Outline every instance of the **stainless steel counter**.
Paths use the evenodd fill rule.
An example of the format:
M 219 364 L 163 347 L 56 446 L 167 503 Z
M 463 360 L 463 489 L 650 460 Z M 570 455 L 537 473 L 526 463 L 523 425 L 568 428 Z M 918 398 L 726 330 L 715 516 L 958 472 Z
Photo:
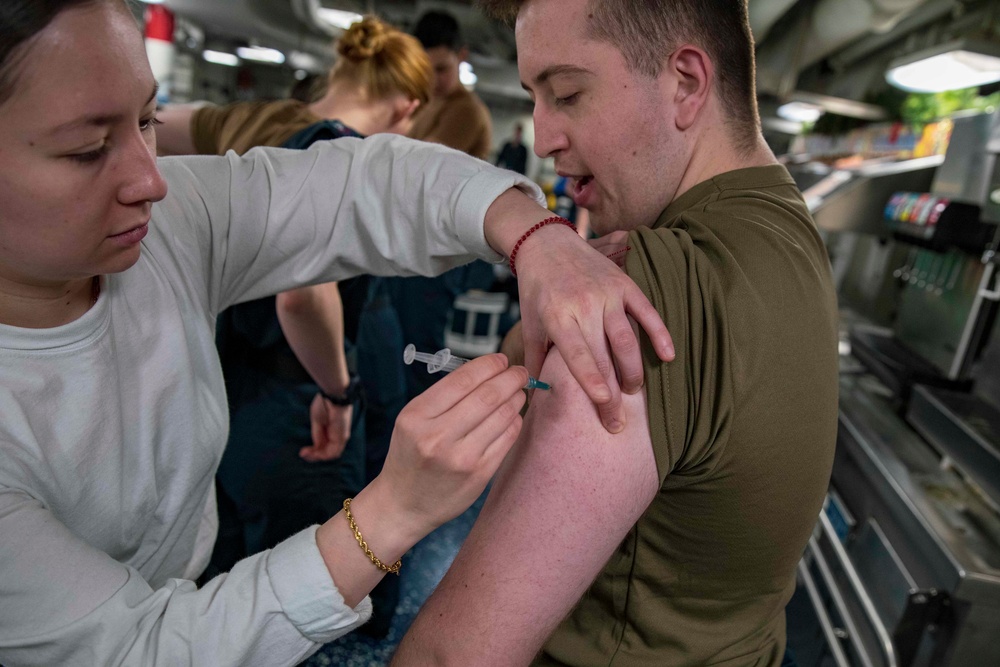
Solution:
M 971 667 L 1000 665 L 1000 514 L 981 488 L 926 442 L 901 416 L 887 397 L 888 391 L 871 375 L 852 372 L 841 377 L 840 424 L 830 497 L 800 567 L 800 596 L 809 603 L 790 606 L 789 617 L 791 648 L 808 659 L 800 661 L 804 667 L 823 665 L 877 667 L 886 666 Z M 820 628 L 812 635 L 826 644 L 821 651 L 794 645 L 804 619 Z

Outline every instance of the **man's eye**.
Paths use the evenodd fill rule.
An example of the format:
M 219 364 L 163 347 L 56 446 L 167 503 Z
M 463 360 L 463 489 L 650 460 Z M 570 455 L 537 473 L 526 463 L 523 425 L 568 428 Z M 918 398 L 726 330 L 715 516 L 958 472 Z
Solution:
M 560 97 L 556 97 L 555 101 L 557 106 L 565 106 L 574 104 L 577 100 L 579 96 L 579 93 L 574 93 L 567 96 Z

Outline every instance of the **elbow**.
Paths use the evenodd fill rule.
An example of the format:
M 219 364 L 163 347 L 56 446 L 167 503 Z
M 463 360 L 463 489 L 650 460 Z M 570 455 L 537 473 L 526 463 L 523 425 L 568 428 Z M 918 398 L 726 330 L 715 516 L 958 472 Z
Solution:
M 312 288 L 307 287 L 292 290 L 280 293 L 276 296 L 276 308 L 279 314 L 293 316 L 311 312 L 315 307 L 317 300 Z

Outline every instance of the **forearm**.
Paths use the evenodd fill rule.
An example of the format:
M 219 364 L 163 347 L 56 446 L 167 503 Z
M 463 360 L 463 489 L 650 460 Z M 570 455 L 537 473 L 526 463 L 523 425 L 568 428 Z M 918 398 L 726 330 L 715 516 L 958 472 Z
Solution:
M 378 478 L 352 499 L 351 512 L 359 531 L 372 553 L 387 566 L 391 566 L 432 529 L 416 517 L 412 517 L 394 502 L 393 490 L 385 487 Z M 362 549 L 349 525 L 345 512 L 341 511 L 318 528 L 317 544 L 333 579 L 346 604 L 353 608 L 364 598 L 387 573 L 376 566 Z
M 277 315 L 283 332 L 298 360 L 323 391 L 332 395 L 342 395 L 350 382 L 344 347 L 343 307 L 337 283 L 325 283 L 277 294 Z
M 544 219 L 552 217 L 553 213 L 519 190 L 512 188 L 498 197 L 486 212 L 484 227 L 487 242 L 497 252 L 508 257 L 519 239 L 533 226 Z M 560 225 L 551 225 L 538 230 L 532 237 L 531 242 L 537 245 L 546 236 L 565 233 L 566 229 L 557 229 Z

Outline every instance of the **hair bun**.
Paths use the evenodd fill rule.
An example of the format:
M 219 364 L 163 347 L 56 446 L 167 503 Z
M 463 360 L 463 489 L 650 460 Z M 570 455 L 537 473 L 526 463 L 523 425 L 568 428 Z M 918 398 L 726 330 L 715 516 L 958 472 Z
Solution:
M 372 58 L 383 50 L 388 37 L 386 26 L 378 18 L 367 16 L 361 20 L 355 23 L 346 31 L 337 43 L 337 52 L 342 56 L 354 62 L 360 62 Z

